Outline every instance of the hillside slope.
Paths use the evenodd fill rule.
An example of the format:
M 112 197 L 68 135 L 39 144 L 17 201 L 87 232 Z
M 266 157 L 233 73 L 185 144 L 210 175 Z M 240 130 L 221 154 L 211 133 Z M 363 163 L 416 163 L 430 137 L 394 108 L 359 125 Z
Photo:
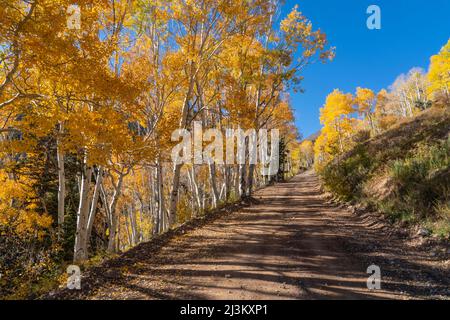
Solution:
M 389 130 L 358 145 L 348 152 L 338 157 L 321 172 L 322 178 L 326 189 L 331 192 L 338 198 L 345 201 L 361 203 L 376 209 L 388 215 L 391 219 L 413 224 L 420 224 L 429 230 L 424 233 L 431 232 L 443 237 L 448 237 L 450 230 L 450 114 L 449 110 L 432 108 L 423 112 L 414 118 L 401 122 Z

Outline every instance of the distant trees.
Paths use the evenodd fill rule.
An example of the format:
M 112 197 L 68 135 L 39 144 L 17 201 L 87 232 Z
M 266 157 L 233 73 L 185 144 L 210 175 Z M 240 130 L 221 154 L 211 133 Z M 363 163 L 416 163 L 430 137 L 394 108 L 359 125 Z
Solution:
M 298 157 L 300 161 L 300 165 L 305 168 L 311 168 L 314 162 L 314 146 L 313 142 L 309 140 L 306 140 L 301 142 L 298 149 L 298 153 L 299 153 Z
M 421 68 L 413 68 L 406 74 L 401 74 L 387 90 L 383 89 L 376 93 L 370 89 L 358 87 L 354 95 L 343 93 L 337 89 L 329 94 L 321 111 L 320 119 L 323 126 L 321 133 L 314 144 L 315 160 L 316 169 L 320 171 L 326 164 L 340 154 L 350 149 L 354 144 L 386 130 L 403 118 L 413 116 L 425 109 L 430 108 L 433 104 L 438 107 L 449 108 L 450 104 L 449 96 L 450 72 L 450 40 L 437 55 L 431 57 L 429 70 L 427 74 Z
M 371 89 L 358 87 L 356 90 L 355 103 L 357 110 L 358 114 L 365 120 L 372 133 L 376 132 L 377 128 L 374 119 L 374 114 L 377 103 L 377 96 Z
M 315 144 L 316 162 L 318 164 L 329 160 L 336 154 L 341 153 L 348 149 L 348 140 L 354 131 L 353 120 L 350 116 L 355 111 L 353 107 L 354 101 L 353 95 L 344 93 L 336 89 L 326 97 L 326 101 L 320 113 L 320 120 L 323 125 L 322 131 Z
M 427 78 L 423 70 L 418 68 L 412 68 L 405 76 L 404 74 L 400 75 L 390 87 L 389 106 L 390 112 L 400 117 L 411 117 L 419 111 L 429 107 L 428 101 L 427 90 L 428 83 Z

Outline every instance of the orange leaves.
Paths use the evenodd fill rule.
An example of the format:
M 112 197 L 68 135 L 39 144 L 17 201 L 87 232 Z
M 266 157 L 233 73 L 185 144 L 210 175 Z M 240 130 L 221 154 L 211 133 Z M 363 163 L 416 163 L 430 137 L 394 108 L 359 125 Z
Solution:
M 234 80 L 251 81 L 253 80 L 251 79 L 257 77 L 265 54 L 265 50 L 262 44 L 253 37 L 246 35 L 237 34 L 230 38 L 224 45 L 224 47 L 220 55 L 220 59 L 223 64 L 223 67 L 230 71 L 229 74 Z
M 81 29 L 74 30 L 67 27 L 68 6 L 74 4 L 69 0 L 43 0 L 36 3 L 36 14 L 24 27 L 18 38 L 6 32 L 23 19 L 30 5 L 27 1 L 16 0 L 1 7 L 0 14 L 3 23 L 0 27 L 0 36 L 10 41 L 19 40 L 22 51 L 20 62 L 21 72 L 15 83 L 22 90 L 33 95 L 26 103 L 16 104 L 7 111 L 27 115 L 20 121 L 7 120 L 16 128 L 23 131 L 25 136 L 37 139 L 53 133 L 60 122 L 66 123 L 62 148 L 71 153 L 86 148 L 91 154 L 91 160 L 104 164 L 113 153 L 133 154 L 133 142 L 149 141 L 149 137 L 142 138 L 131 127 L 135 125 L 147 133 L 153 125 L 160 136 L 168 136 L 164 133 L 180 123 L 176 116 L 188 99 L 192 109 L 219 108 L 229 115 L 230 123 L 241 123 L 244 127 L 273 123 L 287 123 L 292 121 L 292 112 L 281 97 L 289 81 L 294 79 L 297 66 L 291 66 L 295 49 L 301 44 L 305 58 L 325 49 L 326 38 L 323 33 L 313 30 L 311 23 L 295 8 L 281 24 L 285 39 L 273 31 L 273 16 L 277 6 L 269 0 L 242 1 L 238 0 L 168 1 L 164 0 L 144 1 L 106 1 L 81 0 L 76 2 L 81 14 Z M 12 86 L 8 95 L 0 95 L 4 101 L 14 92 Z M 199 97 L 204 101 L 202 106 L 194 105 Z M 195 82 L 193 93 L 189 94 L 189 86 Z M 9 115 L 1 113 L 2 120 Z
M 188 128 L 194 120 L 203 121 L 207 126 L 265 129 L 279 128 L 286 141 L 294 141 L 298 134 L 293 124 L 293 113 L 286 93 L 290 83 L 296 84 L 301 78 L 297 73 L 305 64 L 294 64 L 295 51 L 308 60 L 320 52 L 320 59 L 325 59 L 326 36 L 313 29 L 311 23 L 295 9 L 282 24 L 283 33 L 273 29 L 278 3 L 271 0 L 158 0 L 76 1 L 81 13 L 81 29 L 67 28 L 67 7 L 75 3 L 70 0 L 42 0 L 37 2 L 36 15 L 25 24 L 19 35 L 12 35 L 10 29 L 24 17 L 30 2 L 16 0 L 10 1 L 0 0 L 0 18 L 0 41 L 7 41 L 1 52 L 14 53 L 13 44 L 22 50 L 13 83 L 0 94 L 0 104 L 20 92 L 24 96 L 0 110 L 1 126 L 12 126 L 21 136 L 5 141 L 2 157 L 25 153 L 28 157 L 37 152 L 38 146 L 44 139 L 50 145 L 47 156 L 54 157 L 55 148 L 61 155 L 92 167 L 101 167 L 104 172 L 114 172 L 125 168 L 138 171 L 144 166 L 164 160 L 172 147 L 171 132 L 181 125 Z M 0 66 L 0 77 L 9 71 L 15 63 L 13 59 Z M 133 195 L 131 189 L 122 201 L 129 202 Z M 130 177 L 130 188 L 140 189 Z M 23 210 L 35 210 L 24 205 Z M 63 160 L 57 164 L 62 169 Z
M 429 71 L 427 77 L 430 83 L 428 90 L 430 94 L 442 92 L 447 95 L 447 99 L 450 95 L 450 38 L 446 45 L 442 47 L 441 51 L 438 54 L 431 57 Z
M 11 179 L 4 171 L 0 169 L 0 183 L 2 187 L 0 190 L 0 225 L 4 225 L 14 229 L 19 235 L 31 234 L 40 237 L 42 236 L 44 231 L 50 227 L 52 222 L 52 218 L 45 214 L 41 214 L 36 211 L 37 206 L 35 193 L 30 185 L 31 183 L 26 178 L 16 179 Z
M 283 33 L 287 45 L 295 50 L 297 50 L 300 45 L 303 50 L 301 53 L 302 59 L 307 60 L 315 55 L 319 52 L 319 59 L 324 61 L 333 59 L 334 55 L 334 48 L 332 48 L 325 50 L 327 43 L 326 35 L 319 30 L 314 31 L 313 29 L 312 22 L 309 20 L 298 11 L 298 7 L 297 4 L 288 15 L 281 23 L 280 28 Z
M 130 39 L 126 33 L 119 34 L 130 11 L 129 1 L 94 1 L 84 0 L 76 2 L 80 9 L 82 23 L 80 30 L 73 30 L 67 27 L 67 7 L 73 3 L 67 0 L 55 1 L 44 0 L 38 2 L 36 8 L 36 17 L 29 21 L 21 39 L 21 66 L 26 72 L 18 73 L 25 78 L 15 78 L 15 85 L 21 87 L 21 91 L 33 93 L 29 102 L 10 106 L 9 111 L 13 113 L 7 123 L 22 132 L 23 141 L 9 141 L 10 145 L 28 144 L 49 135 L 55 134 L 55 129 L 61 121 L 65 124 L 65 132 L 61 133 L 61 148 L 67 152 L 83 153 L 88 151 L 90 164 L 106 164 L 113 157 L 122 152 L 129 158 L 135 143 L 140 143 L 141 139 L 136 139 L 135 134 L 128 125 L 136 119 L 137 96 L 148 86 L 146 80 L 142 74 L 135 75 L 133 71 L 138 69 L 136 65 L 127 64 L 120 55 L 124 42 Z M 121 65 L 129 66 L 120 74 Z M 17 122 L 16 114 L 23 114 Z M 131 56 L 122 55 L 127 59 Z M 16 1 L 17 6 L 22 1 Z
M 321 110 L 320 119 L 322 124 L 326 126 L 332 126 L 344 116 L 348 115 L 353 112 L 353 96 L 350 94 L 344 94 L 336 88 L 332 93 L 327 96 L 326 101 L 324 106 Z
M 336 89 L 327 96 L 325 104 L 321 109 L 320 116 L 320 121 L 324 126 L 321 131 L 320 135 L 316 141 L 314 149 L 316 161 L 315 164 L 317 170 L 320 170 L 327 162 L 332 160 L 338 153 L 341 153 L 350 148 L 351 144 L 348 139 L 355 130 L 354 119 L 350 118 L 351 113 L 355 111 L 353 108 L 354 98 L 351 94 L 345 94 L 337 89 Z
M 371 89 L 358 87 L 356 93 L 355 102 L 358 107 L 358 112 L 362 114 L 369 112 L 373 112 L 372 111 L 375 105 L 376 100 L 376 96 L 374 92 Z
M 87 153 L 89 164 L 94 165 L 105 165 L 109 164 L 111 159 L 129 148 L 132 142 L 126 120 L 121 114 L 108 108 L 100 108 L 97 110 L 90 110 L 87 106 L 83 106 L 77 112 L 69 114 L 65 127 L 67 131 L 65 140 L 63 138 L 63 144 L 65 151 L 77 152 L 81 154 Z

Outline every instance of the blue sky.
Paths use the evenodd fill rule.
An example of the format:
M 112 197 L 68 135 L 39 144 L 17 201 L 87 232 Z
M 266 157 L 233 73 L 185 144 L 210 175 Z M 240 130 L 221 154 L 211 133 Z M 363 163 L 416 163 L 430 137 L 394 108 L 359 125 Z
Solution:
M 334 61 L 326 64 L 317 63 L 308 67 L 303 74 L 305 78 L 303 83 L 304 93 L 291 93 L 291 100 L 295 111 L 296 123 L 305 138 L 320 129 L 319 110 L 328 94 L 336 87 L 346 92 L 354 92 L 357 86 L 368 87 L 378 91 L 389 86 L 400 73 L 405 73 L 414 67 L 428 68 L 430 56 L 437 53 L 450 37 L 450 0 L 304 0 L 287 0 L 282 12 L 283 18 L 295 4 L 299 4 L 299 10 L 312 21 L 315 28 L 319 28 L 327 34 L 330 44 L 336 47 L 336 57 Z M 367 16 L 366 9 L 371 3 L 381 7 L 381 30 L 369 30 L 366 25 Z

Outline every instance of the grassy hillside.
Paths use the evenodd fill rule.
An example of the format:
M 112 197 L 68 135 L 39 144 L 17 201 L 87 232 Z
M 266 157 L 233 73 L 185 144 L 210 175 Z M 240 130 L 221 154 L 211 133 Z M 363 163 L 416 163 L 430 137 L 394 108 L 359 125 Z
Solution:
M 383 133 L 359 144 L 350 151 L 340 156 L 325 168 L 321 173 L 325 188 L 342 200 L 362 202 L 386 214 L 393 220 L 398 220 L 413 224 L 421 224 L 435 234 L 444 237 L 449 237 L 450 230 L 450 110 L 432 108 L 409 120 L 400 123 Z

